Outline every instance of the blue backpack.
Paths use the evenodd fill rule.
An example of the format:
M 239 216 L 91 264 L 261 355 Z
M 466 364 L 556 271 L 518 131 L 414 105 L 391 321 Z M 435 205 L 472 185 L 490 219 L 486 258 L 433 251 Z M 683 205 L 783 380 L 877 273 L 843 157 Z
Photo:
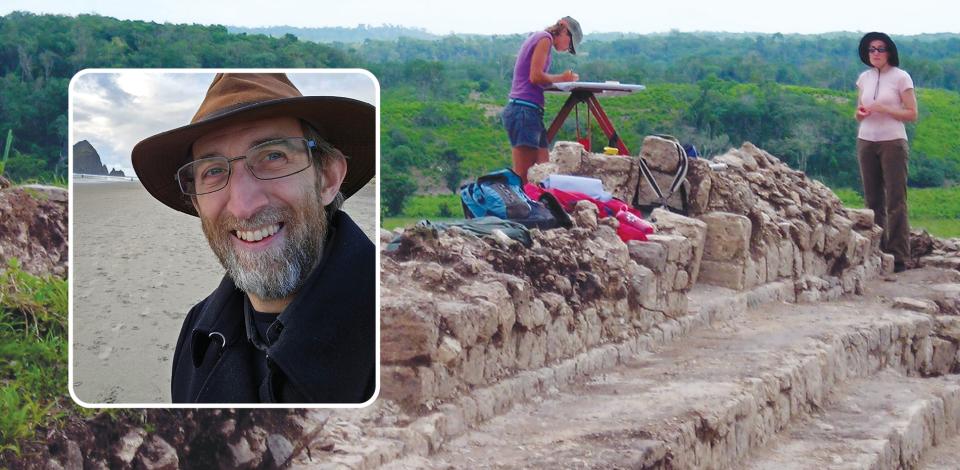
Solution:
M 558 221 L 553 212 L 542 203 L 533 200 L 526 195 L 522 189 L 520 177 L 510 169 L 502 169 L 480 177 L 473 183 L 466 184 L 460 188 L 460 195 L 465 217 L 469 219 L 479 217 L 491 216 L 514 221 L 531 228 L 547 229 L 562 226 L 569 226 L 569 220 L 563 215 L 565 220 Z

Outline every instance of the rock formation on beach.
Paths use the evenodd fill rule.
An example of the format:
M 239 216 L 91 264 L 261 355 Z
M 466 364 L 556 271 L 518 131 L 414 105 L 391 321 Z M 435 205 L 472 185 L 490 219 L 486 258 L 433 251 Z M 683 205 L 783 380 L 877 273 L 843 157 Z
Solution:
M 117 176 L 125 176 L 122 170 L 117 169 L 109 170 L 101 161 L 99 154 L 89 141 L 83 140 L 74 144 L 73 151 L 73 172 L 81 174 Z

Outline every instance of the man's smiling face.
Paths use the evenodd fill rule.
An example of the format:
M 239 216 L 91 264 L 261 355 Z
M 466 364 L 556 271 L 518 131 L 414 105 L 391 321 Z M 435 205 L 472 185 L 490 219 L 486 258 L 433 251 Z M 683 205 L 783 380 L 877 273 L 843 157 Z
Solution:
M 339 188 L 339 181 L 317 183 L 321 173 L 312 168 L 281 178 L 269 180 L 256 179 L 242 159 L 233 162 L 229 182 L 219 191 L 195 196 L 194 202 L 201 219 L 203 230 L 212 249 L 240 289 L 260 299 L 282 299 L 294 295 L 319 261 L 327 229 L 327 220 L 324 206 L 331 201 Z M 304 136 L 299 119 L 283 117 L 238 123 L 215 130 L 194 142 L 192 152 L 195 159 L 217 156 L 232 158 L 243 155 L 252 147 L 270 140 Z M 320 165 L 315 156 L 312 165 Z

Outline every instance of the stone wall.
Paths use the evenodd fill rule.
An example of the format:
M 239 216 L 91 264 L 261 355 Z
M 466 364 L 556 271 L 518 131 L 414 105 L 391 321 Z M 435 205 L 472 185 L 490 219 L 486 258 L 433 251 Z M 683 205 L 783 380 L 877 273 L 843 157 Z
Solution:
M 409 411 L 430 409 L 451 398 L 524 371 L 549 366 L 606 343 L 617 343 L 637 337 L 666 322 L 687 316 L 687 293 L 698 281 L 741 290 L 776 281 L 793 284 L 797 299 L 810 301 L 862 290 L 863 280 L 892 267 L 892 260 L 879 252 L 880 231 L 870 211 L 844 209 L 830 189 L 781 163 L 778 159 L 748 143 L 716 159 L 728 165 L 725 171 L 713 171 L 706 160 L 692 159 L 689 177 L 691 218 L 657 208 L 650 216 L 658 231 L 645 242 L 623 243 L 617 236 L 615 218 L 597 219 L 594 205 L 581 201 L 573 215 L 574 228 L 532 232 L 533 245 L 528 248 L 503 236 L 478 238 L 455 229 L 443 231 L 420 227 L 384 234 L 382 245 L 398 236 L 399 248 L 382 256 L 381 299 L 381 397 L 397 401 Z M 578 144 L 562 142 L 556 145 L 549 163 L 534 166 L 529 177 L 536 182 L 554 173 L 577 174 L 601 178 L 607 190 L 628 202 L 640 176 L 636 158 L 591 154 Z M 666 146 L 657 138 L 647 138 L 643 153 L 655 171 L 669 171 L 670 156 L 656 157 Z
M 494 383 L 501 378 L 556 363 L 604 343 L 619 342 L 641 334 L 667 319 L 686 315 L 688 291 L 693 284 L 694 247 L 687 238 L 676 235 L 654 235 L 650 242 L 625 244 L 616 236 L 616 219 L 597 220 L 594 206 L 583 202 L 574 216 L 575 228 L 532 232 L 533 246 L 529 248 L 505 238 L 478 238 L 455 229 L 440 232 L 425 227 L 403 230 L 399 249 L 382 257 L 381 294 L 381 396 L 398 401 L 409 408 L 429 407 L 477 386 Z
M 848 292 L 859 292 L 862 288 L 862 280 L 892 268 L 892 258 L 879 251 L 882 230 L 874 224 L 873 211 L 846 209 L 829 188 L 780 162 L 777 158 L 746 142 L 740 149 L 732 149 L 712 161 L 727 165 L 723 171 L 713 171 L 705 160 L 692 160 L 688 176 L 691 186 L 690 215 L 706 222 L 708 228 L 701 270 L 702 281 L 740 290 L 775 280 L 790 279 L 798 282 L 798 291 L 808 290 L 812 278 L 819 278 Z

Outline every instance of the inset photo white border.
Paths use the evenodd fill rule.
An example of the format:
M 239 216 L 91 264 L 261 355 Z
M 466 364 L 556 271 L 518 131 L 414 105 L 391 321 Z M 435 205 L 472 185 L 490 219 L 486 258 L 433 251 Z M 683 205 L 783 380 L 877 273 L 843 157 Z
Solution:
M 380 393 L 380 252 L 376 247 L 380 236 L 380 85 L 370 72 L 360 69 L 88 69 L 78 72 L 70 81 L 68 105 L 69 173 L 69 250 L 68 387 L 72 400 L 87 408 L 360 408 L 372 404 Z M 225 273 L 203 235 L 199 218 L 175 211 L 152 197 L 137 179 L 131 161 L 132 148 L 144 138 L 188 124 L 199 107 L 216 73 L 285 73 L 304 96 L 340 96 L 363 101 L 375 107 L 376 176 L 342 206 L 374 244 L 376 266 L 375 389 L 371 398 L 362 403 L 172 403 L 170 382 L 176 341 L 188 311 L 216 288 Z M 115 176 L 80 176 L 74 173 L 74 146 L 84 140 L 94 148 L 107 172 L 115 171 Z

